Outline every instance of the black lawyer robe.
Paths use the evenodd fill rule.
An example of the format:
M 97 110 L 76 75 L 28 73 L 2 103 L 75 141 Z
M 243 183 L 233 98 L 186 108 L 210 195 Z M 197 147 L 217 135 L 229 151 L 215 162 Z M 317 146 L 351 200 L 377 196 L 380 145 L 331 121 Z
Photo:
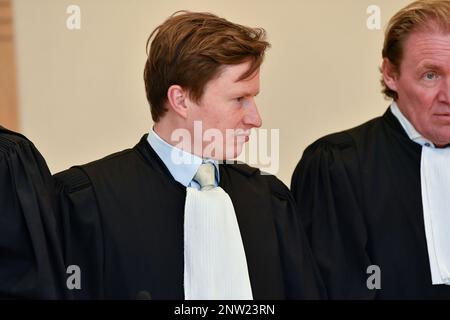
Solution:
M 450 299 L 450 286 L 432 284 L 425 233 L 422 203 L 420 174 L 421 146 L 411 141 L 392 112 L 388 109 L 385 114 L 358 127 L 321 138 L 306 149 L 292 177 L 292 191 L 297 202 L 298 209 L 330 299 Z M 366 281 L 374 271 L 366 272 L 370 265 L 379 265 L 381 273 L 381 290 L 368 290 Z
M 61 299 L 66 298 L 65 283 L 65 270 L 56 211 L 56 202 L 52 177 L 44 160 L 39 152 L 27 138 L 19 134 L 0 127 L 0 298 L 15 299 Z
M 134 148 L 123 151 L 86 165 L 74 167 L 56 175 L 65 238 L 67 263 L 81 266 L 82 289 L 74 293 L 76 298 L 103 299 L 135 299 L 143 293 L 149 294 L 152 299 L 184 299 L 183 280 L 184 262 L 183 225 L 186 188 L 174 180 L 163 163 L 148 143 L 145 135 Z M 220 168 L 220 185 L 230 196 L 234 205 L 246 255 L 254 299 L 294 299 L 307 298 L 314 299 L 320 297 L 320 281 L 307 242 L 296 215 L 294 200 L 288 189 L 273 176 L 261 175 L 259 171 L 246 165 L 222 164 Z

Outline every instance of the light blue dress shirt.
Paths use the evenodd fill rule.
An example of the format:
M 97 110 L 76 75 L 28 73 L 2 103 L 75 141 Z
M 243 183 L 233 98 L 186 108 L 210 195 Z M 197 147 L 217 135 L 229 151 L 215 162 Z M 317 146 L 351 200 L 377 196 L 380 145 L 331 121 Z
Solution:
M 218 186 L 220 179 L 218 161 L 210 159 L 203 159 L 197 156 L 184 151 L 171 145 L 158 136 L 156 132 L 152 128 L 149 132 L 147 139 L 147 141 L 163 162 L 175 180 L 177 181 L 186 187 L 192 187 L 200 190 L 200 185 L 193 179 L 201 164 L 209 162 L 214 164 L 215 170 L 215 186 Z
M 395 101 L 391 104 L 390 109 L 392 113 L 398 120 L 407 134 L 410 139 L 420 145 L 428 147 L 435 148 L 435 146 L 432 142 L 425 138 L 419 133 L 408 119 L 403 115 Z

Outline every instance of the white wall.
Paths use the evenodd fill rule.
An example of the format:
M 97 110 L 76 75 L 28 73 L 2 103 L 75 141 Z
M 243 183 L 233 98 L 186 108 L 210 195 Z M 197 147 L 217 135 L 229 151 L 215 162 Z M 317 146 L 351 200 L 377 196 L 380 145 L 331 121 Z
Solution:
M 263 128 L 280 128 L 280 168 L 278 176 L 289 185 L 291 174 L 305 147 L 321 136 L 351 127 L 383 113 L 388 105 L 380 93 L 378 67 L 380 63 L 384 27 L 390 16 L 410 1 L 404 0 L 250 0 L 192 1 L 120 0 L 14 0 L 17 48 L 19 100 L 22 132 L 32 139 L 45 157 L 53 173 L 73 165 L 88 162 L 108 154 L 134 145 L 152 125 L 142 77 L 145 60 L 145 43 L 150 32 L 173 12 L 181 9 L 212 12 L 238 23 L 266 28 L 271 45 L 262 72 L 262 91 L 257 100 L 263 120 Z M 373 3 L 381 8 L 383 29 L 378 31 L 366 28 L 367 7 Z M 71 31 L 66 28 L 67 8 L 71 3 L 81 7 L 81 30 Z

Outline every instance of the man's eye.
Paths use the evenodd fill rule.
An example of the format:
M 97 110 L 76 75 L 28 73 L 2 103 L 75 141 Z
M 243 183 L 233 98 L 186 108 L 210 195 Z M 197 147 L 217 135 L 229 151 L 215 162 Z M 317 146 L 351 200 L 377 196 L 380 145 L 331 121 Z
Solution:
M 237 102 L 242 102 L 244 98 L 245 97 L 239 97 L 237 98 L 236 99 Z
M 435 80 L 437 78 L 437 74 L 434 72 L 426 72 L 424 76 L 425 80 Z

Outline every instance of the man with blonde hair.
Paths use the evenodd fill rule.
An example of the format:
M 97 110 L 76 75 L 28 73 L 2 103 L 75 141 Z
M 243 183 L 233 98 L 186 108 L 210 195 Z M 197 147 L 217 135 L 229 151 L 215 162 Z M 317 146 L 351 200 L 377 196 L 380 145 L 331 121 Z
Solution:
M 382 76 L 383 93 L 394 101 L 384 115 L 355 128 L 323 137 L 307 148 L 292 178 L 292 190 L 299 205 L 299 211 L 330 298 L 335 299 L 415 299 L 450 298 L 450 74 L 450 0 L 421 0 L 412 3 L 399 11 L 390 21 L 387 27 L 383 51 Z

